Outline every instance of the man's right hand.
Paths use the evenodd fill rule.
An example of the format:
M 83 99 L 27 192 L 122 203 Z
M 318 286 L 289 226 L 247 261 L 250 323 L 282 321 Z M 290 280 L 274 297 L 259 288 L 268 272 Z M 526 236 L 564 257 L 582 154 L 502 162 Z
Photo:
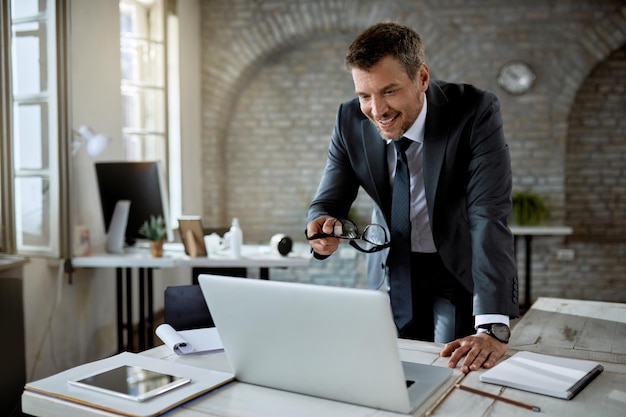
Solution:
M 311 221 L 307 225 L 307 236 L 311 236 L 322 233 L 327 234 L 333 233 L 333 229 L 338 221 L 334 217 L 323 216 Z M 320 255 L 328 256 L 334 253 L 338 248 L 340 242 L 340 238 L 326 237 L 308 241 L 314 252 Z

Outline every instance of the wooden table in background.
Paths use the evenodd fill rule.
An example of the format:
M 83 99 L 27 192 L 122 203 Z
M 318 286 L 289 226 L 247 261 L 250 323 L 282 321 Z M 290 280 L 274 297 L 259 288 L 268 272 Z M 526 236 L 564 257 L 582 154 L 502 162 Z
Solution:
M 532 303 L 531 291 L 532 275 L 532 242 L 534 237 L 547 236 L 566 236 L 572 234 L 573 230 L 571 227 L 565 226 L 511 226 L 510 229 L 514 236 L 515 248 L 515 253 L 517 257 L 517 242 L 519 237 L 523 237 L 525 241 L 525 259 L 524 263 L 525 275 L 525 293 L 524 304 L 521 306 L 523 311 L 527 311 L 530 307 Z

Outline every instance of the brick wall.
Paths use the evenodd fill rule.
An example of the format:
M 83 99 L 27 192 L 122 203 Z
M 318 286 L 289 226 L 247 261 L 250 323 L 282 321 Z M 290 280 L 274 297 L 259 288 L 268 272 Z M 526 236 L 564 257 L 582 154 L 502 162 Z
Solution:
M 518 2 L 473 0 L 375 2 L 370 0 L 208 0 L 203 2 L 203 174 L 204 226 L 228 226 L 232 217 L 240 218 L 246 242 L 266 242 L 275 233 L 284 233 L 302 241 L 306 209 L 319 181 L 338 104 L 354 96 L 351 77 L 343 68 L 343 58 L 347 45 L 362 29 L 387 18 L 410 25 L 421 34 L 426 45 L 427 60 L 434 76 L 451 81 L 471 83 L 496 92 L 501 100 L 507 140 L 511 149 L 515 188 L 541 193 L 550 209 L 550 224 L 573 224 L 576 233 L 572 239 L 548 238 L 535 239 L 533 259 L 534 296 L 549 295 L 626 302 L 623 254 L 626 238 L 624 200 L 624 54 L 619 52 L 626 42 L 626 2 L 611 0 L 567 0 Z M 363 256 L 336 256 L 297 273 L 300 280 L 348 285 L 363 285 Z M 510 97 L 495 84 L 499 68 L 510 60 L 524 60 L 534 68 L 538 79 L 529 94 Z M 362 195 L 356 204 L 360 222 L 365 223 L 372 204 Z M 574 261 L 559 261 L 557 252 L 563 248 L 575 250 Z M 289 271 L 272 271 L 277 279 L 294 279 Z M 588 142 L 607 141 L 592 153 L 586 150 Z M 588 185 L 593 179 L 603 184 L 595 188 Z M 609 209 L 597 210 L 598 204 L 609 204 Z M 586 180 L 573 180 L 584 171 Z M 583 207 L 573 202 L 591 202 Z

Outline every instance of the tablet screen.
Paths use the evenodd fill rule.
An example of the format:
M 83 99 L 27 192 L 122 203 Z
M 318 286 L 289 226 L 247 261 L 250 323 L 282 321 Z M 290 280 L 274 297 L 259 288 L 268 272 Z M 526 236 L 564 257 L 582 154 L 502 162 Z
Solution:
M 113 369 L 99 372 L 78 380 L 70 380 L 69 383 L 73 385 L 137 401 L 144 401 L 165 392 L 190 382 L 189 378 L 167 374 L 135 366 L 124 365 Z

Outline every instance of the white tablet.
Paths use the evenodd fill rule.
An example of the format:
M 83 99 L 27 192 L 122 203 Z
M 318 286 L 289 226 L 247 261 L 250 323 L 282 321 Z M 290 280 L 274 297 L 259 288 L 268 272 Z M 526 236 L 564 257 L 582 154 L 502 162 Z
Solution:
M 97 372 L 76 380 L 69 380 L 68 383 L 74 386 L 89 389 L 103 393 L 141 402 L 149 399 L 190 382 L 190 378 L 164 373 L 143 368 L 136 366 L 124 365 L 115 368 Z

